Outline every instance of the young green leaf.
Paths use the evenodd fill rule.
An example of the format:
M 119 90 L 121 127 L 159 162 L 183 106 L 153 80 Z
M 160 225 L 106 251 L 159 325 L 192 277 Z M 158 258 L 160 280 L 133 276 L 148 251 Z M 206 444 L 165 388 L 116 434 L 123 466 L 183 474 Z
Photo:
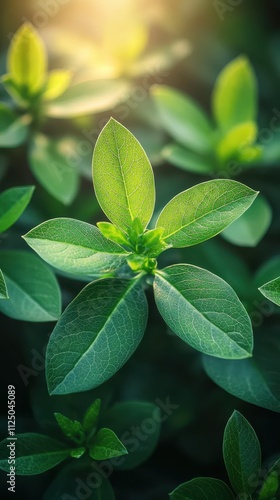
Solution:
M 223 447 L 223 452 L 225 464 L 230 481 L 237 494 L 243 493 L 249 495 L 256 489 L 256 485 L 252 478 L 257 478 L 261 467 L 261 453 L 259 441 L 254 430 L 247 420 L 238 411 L 234 411 L 227 424 L 224 432 Z
M 95 460 L 104 460 L 124 455 L 128 453 L 126 448 L 119 439 L 115 433 L 111 430 L 107 428 L 103 428 L 99 430 L 95 436 L 93 447 L 90 450 L 90 456 Z
M 212 145 L 213 129 L 207 117 L 199 106 L 191 99 L 179 91 L 163 85 L 160 85 L 152 87 L 151 94 L 159 113 L 159 118 L 167 132 L 181 145 L 201 154 L 202 152 L 211 151 Z
M 219 127 L 224 130 L 228 130 L 237 125 L 244 122 L 255 121 L 257 109 L 257 85 L 255 76 L 252 68 L 246 57 L 241 56 L 228 64 L 221 72 L 217 79 L 214 90 L 212 100 L 213 113 Z
M 213 160 L 209 154 L 209 158 L 187 150 L 186 148 L 180 145 L 176 144 L 169 144 L 163 148 L 162 153 L 162 157 L 171 164 L 177 167 L 190 172 L 201 174 L 209 174 L 209 172 L 213 172 L 215 169 L 215 165 L 213 164 Z
M 105 237 L 106 238 L 115 242 L 121 245 L 127 246 L 130 247 L 131 245 L 127 234 L 119 228 L 110 223 L 106 222 L 98 222 L 97 225 L 101 232 Z
M 255 201 L 244 214 L 243 214 L 222 232 L 222 236 L 228 241 L 238 246 L 255 247 L 261 240 L 267 231 L 272 221 L 272 209 L 263 196 L 258 196 Z
M 152 455 L 156 448 L 159 440 L 161 425 L 161 412 L 159 406 L 152 403 L 136 401 L 134 402 L 124 402 L 116 404 L 107 412 L 102 419 L 102 425 L 111 429 L 118 435 L 128 451 L 128 455 L 123 456 L 120 460 L 112 461 L 113 465 L 116 470 L 130 470 L 135 468 L 142 464 Z M 141 439 L 134 434 L 133 429 L 139 429 Z M 167 408 L 169 403 L 169 398 L 166 398 Z
M 5 231 L 16 222 L 16 221 L 21 215 L 29 203 L 35 188 L 32 186 L 25 186 L 23 187 L 16 187 L 10 188 L 4 191 L 0 195 L 0 233 Z
M 97 228 L 85 222 L 67 218 L 57 218 L 45 222 L 36 227 L 24 236 L 25 241 L 47 262 L 53 266 L 65 272 L 82 276 L 92 276 L 103 273 L 109 273 L 113 271 L 123 264 L 127 255 L 124 249 L 117 244 L 105 238 Z
M 8 297 L 8 293 L 5 280 L 1 268 L 0 271 L 0 299 L 7 299 Z
M 4 105 L 5 104 L 0 103 L 0 147 L 7 148 L 11 148 L 16 147 L 20 145 L 26 140 L 28 133 L 28 126 L 31 122 L 31 118 L 28 114 L 20 117 L 15 114 L 11 109 Z
M 70 80 L 71 82 L 72 75 L 71 71 L 65 70 L 54 70 L 49 72 L 47 79 L 46 86 L 43 95 L 43 99 L 46 101 L 52 100 L 58 97 L 65 92 L 70 85 Z
M 219 359 L 207 356 L 203 356 L 204 369 L 208 375 L 215 383 L 226 391 L 238 398 L 248 402 L 279 413 L 280 411 L 280 371 L 279 367 L 280 347 L 275 336 L 266 336 L 257 337 L 254 352 L 254 357 L 250 359 L 239 360 L 232 361 Z
M 22 95 L 22 90 L 20 86 L 15 83 L 10 75 L 3 75 L 0 80 L 6 90 L 12 99 L 18 106 L 22 108 L 26 108 L 29 106 L 28 95 Z
M 160 313 L 167 324 L 179 337 L 197 350 L 216 357 L 231 359 L 241 359 L 251 356 L 253 347 L 252 327 L 248 314 L 232 288 L 223 280 L 210 272 L 195 266 L 184 264 L 168 267 L 156 273 L 154 285 L 156 303 Z
M 144 230 L 150 220 L 153 213 L 155 201 L 155 192 L 153 171 L 149 161 L 142 147 L 134 136 L 124 127 L 112 118 L 110 120 L 101 132 L 96 144 L 93 157 L 93 179 L 96 196 L 99 203 L 106 216 L 116 225 L 126 231 L 131 227 L 133 221 L 138 218 Z
M 86 434 L 87 434 L 91 433 L 96 426 L 100 411 L 101 405 L 101 400 L 97 398 L 87 410 L 84 415 L 83 420 L 83 428 Z
M 265 477 L 262 485 L 261 490 L 258 496 L 258 500 L 273 500 L 278 499 L 276 495 L 278 491 L 279 486 L 280 486 L 279 482 L 280 472 L 280 459 L 278 459 L 270 469 Z
M 57 422 L 64 435 L 66 436 L 78 444 L 82 444 L 85 440 L 85 436 L 82 424 L 78 421 L 76 420 L 72 420 L 60 413 L 55 413 L 54 415 Z
M 199 477 L 180 485 L 174 491 L 169 494 L 170 500 L 235 500 L 233 494 L 226 484 L 222 481 L 213 478 L 207 477 Z
M 72 450 L 70 447 L 56 440 L 44 435 L 34 433 L 16 434 L 16 440 L 6 439 L 0 443 L 0 469 L 9 472 L 10 470 L 10 464 L 8 463 L 9 451 L 13 448 L 16 454 L 15 462 L 16 474 L 21 475 L 35 475 L 40 474 L 54 467 L 69 457 Z
M 252 122 L 244 122 L 246 123 L 241 123 L 235 126 L 226 133 L 222 138 L 218 144 L 216 150 L 218 156 L 221 162 L 225 162 L 233 158 L 238 158 L 240 153 L 245 149 L 252 145 L 255 141 L 257 137 L 258 131 L 256 123 Z
M 52 272 L 40 259 L 33 255 L 25 252 L 17 251 L 3 251 L 0 255 L 1 266 L 5 279 L 10 300 L 0 301 L 0 311 L 12 318 L 27 321 L 37 322 L 56 321 L 60 315 L 61 303 L 60 290 L 56 278 Z
M 65 150 L 63 141 L 54 141 L 49 139 L 45 136 L 38 134 L 32 139 L 29 150 L 29 157 L 30 167 L 34 175 L 41 185 L 55 198 L 66 205 L 70 204 L 76 196 L 78 190 L 79 180 L 78 172 L 73 164 L 69 155 L 69 151 Z
M 92 113 L 96 113 L 112 109 L 127 96 L 130 88 L 130 84 L 126 80 L 114 79 L 101 80 L 97 79 L 97 80 L 81 82 L 71 86 L 64 93 L 53 100 L 46 106 L 45 112 L 47 116 L 55 118 L 68 118 Z
M 163 209 L 158 218 L 156 226 L 165 228 L 163 238 L 175 248 L 186 247 L 195 245 L 215 236 L 222 231 L 245 212 L 251 205 L 259 193 L 238 182 L 230 180 L 219 180 L 221 179 L 204 182 L 192 187 L 174 197 Z
M 46 359 L 47 381 L 50 394 L 64 394 L 85 391 L 96 387 L 104 382 L 120 369 L 133 353 L 142 339 L 146 327 L 147 317 L 147 301 L 141 285 L 138 280 L 118 279 L 113 278 L 95 281 L 84 288 L 74 300 L 66 309 L 57 324 L 50 338 L 47 351 Z
M 37 32 L 30 23 L 24 23 L 15 34 L 11 42 L 8 54 L 8 59 L 7 63 L 9 75 L 12 79 L 23 92 L 27 91 L 29 94 L 33 94 L 39 91 L 42 87 L 44 83 L 46 74 L 47 58 L 45 48 L 42 41 Z
M 259 288 L 260 292 L 268 299 L 277 305 L 280 306 L 280 277 L 277 278 L 265 284 Z
M 84 447 L 78 447 L 80 448 L 76 448 L 71 451 L 70 456 L 73 458 L 79 459 L 80 458 L 85 454 L 86 450 L 86 448 Z

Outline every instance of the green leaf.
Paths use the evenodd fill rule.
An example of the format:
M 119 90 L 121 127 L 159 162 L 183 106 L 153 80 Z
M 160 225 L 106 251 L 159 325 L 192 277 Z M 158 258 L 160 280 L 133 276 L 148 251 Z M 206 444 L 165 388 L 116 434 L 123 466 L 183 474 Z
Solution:
M 240 153 L 245 150 L 254 143 L 257 138 L 258 131 L 257 126 L 255 122 L 245 122 L 237 125 L 232 128 L 225 134 L 217 145 L 216 152 L 221 162 L 225 162 L 232 158 L 239 158 Z
M 87 410 L 84 415 L 83 420 L 83 426 L 84 432 L 88 434 L 92 432 L 96 426 L 101 406 L 101 400 L 97 398 Z
M 222 231 L 245 212 L 252 204 L 258 193 L 244 185 L 238 182 L 230 180 L 211 180 L 192 187 L 174 197 L 163 209 L 158 218 L 156 226 L 165 228 L 163 236 L 167 243 L 171 244 L 176 248 L 192 246 L 202 242 L 215 236 Z
M 16 440 L 10 439 L 8 438 L 0 443 L 0 468 L 5 471 L 10 472 L 10 465 L 8 462 L 9 451 L 12 449 L 10 444 L 15 443 L 16 460 L 15 458 L 16 475 L 35 475 L 40 474 L 54 467 L 69 457 L 72 449 L 66 446 L 65 444 L 44 435 L 34 433 L 16 434 Z
M 60 290 L 56 278 L 52 272 L 40 259 L 33 255 L 25 252 L 17 251 L 2 251 L 0 255 L 1 266 L 5 279 L 9 296 L 9 300 L 0 302 L 0 311 L 12 318 L 24 321 L 40 322 L 53 321 L 57 320 L 60 315 L 61 307 L 61 303 Z
M 107 477 L 101 476 L 99 466 L 94 461 L 90 465 L 73 461 L 65 466 L 54 479 L 45 492 L 43 496 L 43 500 L 73 500 L 77 498 L 77 491 L 87 500 L 115 500 L 114 492 Z
M 130 228 L 134 219 L 138 218 L 144 230 L 150 220 L 153 213 L 155 202 L 155 192 L 153 171 L 149 161 L 142 147 L 134 136 L 124 127 L 113 119 L 110 119 L 99 135 L 94 151 L 93 160 L 93 179 L 96 196 L 99 203 L 106 216 L 115 224 L 125 231 Z
M 16 187 L 10 188 L 4 191 L 0 195 L 0 233 L 6 231 L 9 227 L 13 225 L 21 215 L 29 203 L 35 188 L 32 186 L 25 186 L 23 187 Z
M 111 430 L 107 428 L 103 428 L 99 430 L 95 436 L 93 447 L 90 450 L 90 456 L 95 460 L 104 460 L 124 455 L 128 453 L 126 448 L 119 439 L 115 433 Z
M 57 218 L 45 222 L 36 227 L 26 234 L 24 238 L 30 247 L 34 250 L 47 262 L 53 266 L 67 273 L 83 276 L 93 276 L 103 273 L 110 273 L 123 264 L 128 254 L 119 245 L 106 239 L 96 227 L 85 222 L 67 218 Z
M 200 154 L 204 152 L 211 151 L 212 147 L 213 129 L 207 117 L 199 106 L 190 98 L 179 91 L 163 85 L 155 85 L 151 90 L 152 97 L 157 107 L 160 121 L 165 129 L 172 137 L 176 141 L 180 144 Z
M 78 444 L 82 444 L 85 440 L 85 436 L 82 424 L 79 421 L 75 420 L 74 421 L 60 413 L 55 413 L 54 415 L 57 422 L 64 435 L 66 436 Z
M 9 75 L 12 79 L 23 92 L 28 91 L 29 94 L 33 94 L 39 91 L 42 87 L 45 80 L 47 60 L 46 52 L 43 43 L 36 30 L 28 23 L 24 23 L 15 34 L 11 42 L 8 54 L 8 59 L 7 63 Z
M 43 95 L 43 99 L 46 101 L 52 100 L 58 97 L 64 93 L 68 88 L 70 84 L 72 77 L 72 72 L 67 70 L 51 70 L 48 74 L 46 85 Z
M 8 107 L 1 103 L 0 104 L 0 147 L 7 148 L 11 148 L 16 147 L 20 145 L 26 140 L 28 133 L 28 125 L 30 124 L 31 118 L 30 116 L 26 115 L 19 117 Z
M 173 491 L 169 496 L 171 500 L 234 500 L 234 497 L 231 491 L 228 487 L 224 482 L 217 479 L 212 478 L 208 477 L 199 477 L 180 485 Z
M 268 299 L 277 305 L 280 306 L 280 277 L 277 278 L 265 284 L 259 288 L 260 292 Z
M 251 323 L 248 314 L 232 288 L 223 280 L 210 272 L 195 266 L 183 264 L 168 267 L 156 273 L 154 285 L 156 303 L 160 313 L 169 327 L 183 340 L 199 351 L 221 358 L 234 359 L 240 359 L 252 356 L 253 340 Z
M 124 80 L 120 80 L 109 79 L 107 80 L 97 80 L 81 82 L 73 85 L 60 96 L 49 103 L 45 110 L 47 116 L 55 118 L 67 118 L 110 110 L 126 98 L 130 88 L 130 84 Z
M 171 164 L 184 170 L 195 173 L 202 174 L 208 174 L 216 169 L 215 168 L 210 158 L 205 157 L 187 150 L 186 148 L 177 144 L 169 144 L 163 148 L 162 153 L 163 158 Z
M 102 419 L 102 425 L 110 428 L 118 435 L 128 451 L 128 455 L 124 456 L 121 459 L 111 460 L 115 470 L 130 470 L 142 464 L 152 455 L 156 448 L 159 440 L 161 421 L 160 408 L 152 403 L 136 401 L 134 402 L 124 402 L 114 405 Z M 140 434 L 140 438 L 135 431 L 139 430 Z
M 257 82 L 252 68 L 246 57 L 240 56 L 228 64 L 221 72 L 217 79 L 214 90 L 212 100 L 213 113 L 219 127 L 224 130 L 228 130 L 238 124 L 256 120 L 257 108 Z
M 101 232 L 105 237 L 106 238 L 111 240 L 121 245 L 127 246 L 130 247 L 131 245 L 128 238 L 128 235 L 123 231 L 119 228 L 110 223 L 106 222 L 98 222 L 97 225 Z
M 226 391 L 238 398 L 248 402 L 276 412 L 280 412 L 280 370 L 279 366 L 280 350 L 279 343 L 276 337 L 267 335 L 260 335 L 256 340 L 254 352 L 254 357 L 250 359 L 234 361 L 223 360 L 206 356 L 203 357 L 203 364 L 207 374 L 216 384 Z M 261 312 L 258 313 L 261 318 Z
M 10 75 L 3 75 L 0 80 L 2 83 L 4 87 L 12 99 L 19 107 L 24 108 L 28 108 L 30 104 L 28 100 L 28 95 L 22 95 L 22 91 L 21 87 L 14 82 Z
M 84 447 L 80 447 L 78 448 L 77 448 L 71 451 L 71 454 L 70 454 L 72 458 L 74 458 L 78 459 L 82 457 L 85 453 L 86 452 L 86 448 Z
M 250 495 L 256 488 L 255 482 L 252 478 L 256 479 L 259 474 L 261 466 L 261 453 L 259 441 L 254 430 L 244 416 L 237 411 L 234 411 L 227 424 L 224 432 L 223 447 L 223 452 L 225 464 L 230 481 L 237 494 L 242 493 Z
M 66 205 L 71 203 L 77 194 L 79 182 L 78 177 L 78 173 L 69 155 L 64 149 L 63 145 L 63 141 L 49 139 L 45 136 L 38 134 L 32 140 L 29 150 L 29 161 L 32 172 L 40 184 L 55 198 Z
M 250 247 L 255 247 L 260 242 L 270 226 L 272 219 L 272 209 L 263 196 L 258 196 L 255 201 L 244 214 L 243 214 L 227 228 L 222 232 L 222 236 L 229 242 L 239 246 Z
M 258 496 L 258 500 L 274 500 L 279 487 L 280 465 L 280 459 L 278 459 L 270 469 L 264 479 L 261 490 Z
M 147 301 L 141 285 L 138 280 L 118 279 L 111 278 L 96 281 L 87 285 L 66 309 L 57 324 L 49 340 L 46 359 L 47 363 L 47 377 L 49 392 L 53 394 L 65 394 L 84 391 L 97 387 L 108 379 L 118 371 L 134 352 L 141 340 L 146 327 L 147 317 Z
M 0 270 L 0 299 L 8 299 L 8 293 L 5 280 L 1 268 Z

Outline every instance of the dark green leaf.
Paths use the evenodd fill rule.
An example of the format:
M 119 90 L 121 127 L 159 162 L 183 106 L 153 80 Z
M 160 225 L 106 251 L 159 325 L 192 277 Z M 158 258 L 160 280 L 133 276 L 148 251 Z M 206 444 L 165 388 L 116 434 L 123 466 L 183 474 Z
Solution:
M 25 252 L 15 251 L 2 251 L 0 255 L 1 266 L 5 279 L 10 300 L 0 301 L 0 310 L 6 315 L 18 320 L 39 322 L 52 321 L 57 320 L 60 315 L 61 309 L 61 299 L 59 286 L 53 273 L 40 259 L 33 255 Z
M 45 222 L 36 227 L 24 236 L 24 238 L 30 247 L 34 250 L 47 262 L 53 266 L 67 273 L 83 276 L 94 276 L 100 274 L 111 273 L 125 262 L 125 259 L 128 254 L 117 244 L 106 239 L 96 227 L 84 222 L 68 218 L 57 218 Z
M 100 411 L 101 405 L 101 400 L 97 398 L 87 410 L 84 415 L 83 420 L 83 427 L 84 431 L 88 434 L 93 431 L 96 425 Z
M 8 458 L 12 443 L 15 443 L 16 461 L 15 466 L 17 475 L 35 475 L 40 474 L 54 467 L 69 457 L 72 450 L 64 444 L 49 437 L 44 435 L 33 433 L 26 433 L 24 434 L 18 434 L 16 439 L 6 439 L 0 443 L 0 468 L 5 471 L 10 471 L 10 465 L 8 462 Z
M 280 306 L 280 277 L 277 278 L 265 284 L 259 288 L 260 292 L 268 299 L 277 305 Z
M 207 117 L 199 106 L 190 98 L 179 91 L 163 85 L 160 85 L 152 87 L 151 94 L 156 104 L 159 114 L 160 121 L 169 134 L 180 144 L 194 151 L 200 153 L 211 150 L 212 146 L 213 130 L 211 125 Z
M 26 186 L 22 187 L 16 187 L 10 188 L 4 191 L 0 195 L 0 233 L 6 231 L 9 227 L 13 225 L 23 212 L 29 203 L 33 194 L 34 190 L 34 186 Z
M 51 335 L 47 352 L 47 375 L 48 387 L 51 394 L 65 394 L 89 390 L 101 384 L 119 370 L 134 352 L 142 338 L 146 327 L 147 317 L 147 302 L 141 285 L 138 280 L 116 279 L 97 280 L 85 287 L 64 312 Z
M 71 203 L 77 194 L 79 182 L 78 177 L 78 173 L 68 151 L 64 149 L 64 142 L 59 140 L 55 141 L 49 139 L 45 136 L 37 134 L 32 141 L 29 150 L 29 155 L 30 167 L 34 175 L 40 184 L 55 198 L 66 205 Z
M 198 477 L 181 485 L 174 490 L 169 496 L 171 500 L 234 500 L 234 496 L 226 484 L 220 480 L 208 477 Z
M 44 494 L 43 500 L 73 500 L 82 495 L 86 495 L 86 500 L 115 500 L 114 493 L 109 481 L 101 474 L 97 464 L 93 461 L 91 465 L 80 464 L 79 461 L 65 466 L 59 474 L 57 475 Z
M 218 385 L 231 394 L 250 403 L 263 407 L 276 412 L 280 412 L 280 370 L 279 366 L 280 352 L 279 342 L 275 336 L 266 335 L 257 337 L 254 352 L 254 357 L 250 359 L 234 361 L 221 360 L 206 356 L 203 357 L 203 361 L 204 367 L 209 377 Z M 258 317 L 262 318 L 262 314 L 258 309 L 257 313 Z
M 85 440 L 85 436 L 82 424 L 78 421 L 76 420 L 72 420 L 60 413 L 55 413 L 54 415 L 58 424 L 64 435 L 68 437 L 78 444 L 82 444 Z
M 224 459 L 228 475 L 233 488 L 238 493 L 251 494 L 256 488 L 256 479 L 259 474 L 261 466 L 261 453 L 259 441 L 254 430 L 247 420 L 238 411 L 234 411 L 227 424 L 225 429 L 223 443 L 223 451 Z
M 169 243 L 178 248 L 191 246 L 202 242 L 217 235 L 245 212 L 251 205 L 257 196 L 257 192 L 238 182 L 230 180 L 223 180 L 219 179 L 201 183 L 175 196 L 163 209 L 158 218 L 156 226 L 165 228 L 163 237 Z
M 258 500 L 274 500 L 279 487 L 280 467 L 280 459 L 278 459 L 270 469 L 264 479 L 261 490 L 258 496 Z
M 128 450 L 128 455 L 112 461 L 114 468 L 120 470 L 130 470 L 140 465 L 148 459 L 153 453 L 158 443 L 160 431 L 161 423 L 166 417 L 166 415 L 162 418 L 160 414 L 160 408 L 152 403 L 140 402 L 125 402 L 117 404 L 105 415 L 102 424 L 110 428 L 116 432 L 122 442 Z
M 112 458 L 121 456 L 127 454 L 128 452 L 126 448 L 119 439 L 115 433 L 111 430 L 107 428 L 101 428 L 95 436 L 93 446 L 90 450 L 90 456 L 95 460 L 106 460 Z
M 5 280 L 1 268 L 0 271 L 0 299 L 6 299 L 8 298 L 8 294 Z
M 180 265 L 174 265 L 157 272 L 154 283 L 155 298 L 158 309 L 168 326 L 183 340 L 199 351 L 221 358 L 234 359 L 241 359 L 251 356 L 253 347 L 252 327 L 248 314 L 232 288 L 222 279 L 208 271 L 192 265 L 184 264 Z
M 93 179 L 96 196 L 99 203 L 106 216 L 115 224 L 125 231 L 131 227 L 132 223 L 135 219 L 139 219 L 143 230 L 150 220 L 153 213 L 155 201 L 155 192 L 153 171 L 149 161 L 142 147 L 133 135 L 124 127 L 116 121 L 111 119 L 101 132 L 96 144 L 93 157 Z

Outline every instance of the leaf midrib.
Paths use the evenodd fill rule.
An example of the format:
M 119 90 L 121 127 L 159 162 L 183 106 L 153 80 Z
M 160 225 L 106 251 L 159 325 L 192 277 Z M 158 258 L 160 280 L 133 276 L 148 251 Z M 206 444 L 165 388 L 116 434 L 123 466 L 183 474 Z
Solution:
M 126 291 L 124 295 L 121 296 L 115 305 L 110 315 L 106 320 L 102 326 L 102 327 L 98 332 L 93 341 L 83 354 L 78 358 L 73 367 L 64 377 L 63 379 L 55 388 L 51 393 L 51 394 L 55 394 L 54 390 L 56 391 L 60 386 L 64 384 L 68 376 L 75 370 L 77 366 L 84 357 L 84 356 L 88 355 L 89 351 L 90 351 L 97 340 L 99 339 L 100 335 L 104 330 L 105 329 L 108 322 L 111 321 L 112 316 L 113 316 L 118 308 L 119 304 L 123 301 L 132 288 L 137 285 L 140 279 L 140 277 L 139 277 L 135 280 L 136 281 L 132 280 L 131 284 Z
M 170 238 L 172 236 L 176 234 L 184 229 L 189 226 L 206 217 L 210 214 L 214 213 L 226 207 L 236 203 L 237 202 L 244 199 L 253 197 L 255 195 L 249 195 L 241 198 L 240 199 L 233 202 L 233 201 L 220 206 L 217 208 L 206 213 L 195 219 L 194 219 L 186 224 L 181 226 L 180 228 L 173 232 L 168 234 L 169 235 L 164 236 L 164 239 Z
M 39 240 L 43 242 L 48 242 L 48 244 L 56 244 L 54 243 L 62 244 L 66 244 L 70 246 L 77 247 L 83 249 L 89 250 L 93 252 L 92 255 L 93 256 L 99 253 L 113 255 L 129 255 L 129 253 L 124 251 L 115 252 L 106 250 L 107 251 L 99 250 L 94 250 L 92 247 L 88 246 L 82 246 L 77 243 L 70 243 L 66 241 L 51 240 L 49 239 L 37 237 L 39 238 L 37 238 L 25 236 L 23 239 L 31 241 L 35 241 Z M 89 257 L 78 257 L 81 258 L 89 258 L 92 256 L 87 256 Z
M 118 160 L 119 163 L 121 176 L 124 188 L 125 196 L 129 213 L 130 217 L 132 222 L 134 218 L 132 213 L 129 200 L 129 196 L 127 191 L 126 180 L 124 174 L 120 157 L 120 149 L 119 149 L 116 137 L 115 127 L 113 123 L 112 130 L 113 136 L 115 144 L 117 150 Z M 125 141 L 126 143 L 126 139 L 124 139 Z
M 233 343 L 238 346 L 239 350 L 247 354 L 246 358 L 250 353 L 243 348 L 224 331 L 220 329 L 221 328 L 214 324 L 216 323 L 211 323 L 207 317 L 200 311 L 194 306 L 190 300 L 185 298 L 181 292 L 169 281 L 165 278 L 164 273 L 157 273 L 157 276 L 162 279 L 172 287 L 179 295 L 185 299 L 196 312 L 197 313 L 206 321 L 211 325 L 213 325 L 228 339 Z M 233 358 L 232 358 L 230 359 L 235 359 Z M 239 358 L 238 358 L 236 359 L 241 359 Z

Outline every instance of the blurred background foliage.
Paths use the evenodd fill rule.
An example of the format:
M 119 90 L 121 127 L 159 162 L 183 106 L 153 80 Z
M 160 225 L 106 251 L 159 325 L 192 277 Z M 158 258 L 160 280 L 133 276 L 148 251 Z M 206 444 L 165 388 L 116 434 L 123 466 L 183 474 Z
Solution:
M 193 249 L 171 251 L 162 255 L 161 266 L 178 261 L 192 263 L 206 268 L 224 278 L 232 285 L 250 312 L 257 343 L 273 337 L 274 346 L 269 355 L 277 356 L 279 352 L 279 308 L 268 303 L 257 291 L 258 286 L 280 275 L 279 245 L 280 225 L 280 98 L 279 89 L 280 67 L 280 34 L 279 29 L 280 5 L 277 0 L 257 1 L 171 0 L 0 0 L 0 73 L 5 75 L 7 50 L 12 36 L 23 22 L 31 22 L 45 42 L 49 58 L 49 67 L 71 70 L 74 83 L 103 79 L 124 79 L 129 84 L 125 94 L 115 108 L 102 112 L 57 119 L 51 118 L 42 125 L 42 132 L 53 140 L 65 140 L 63 152 L 68 164 L 82 175 L 80 185 L 73 203 L 66 205 L 51 196 L 37 183 L 28 167 L 27 145 L 23 144 L 16 148 L 0 148 L 1 191 L 12 186 L 37 185 L 31 203 L 19 220 L 9 231 L 1 234 L 1 249 L 28 250 L 20 236 L 39 223 L 52 217 L 67 216 L 93 223 L 100 220 L 90 178 L 92 150 L 99 131 L 111 115 L 135 133 L 148 153 L 154 167 L 158 194 L 157 204 L 158 210 L 176 193 L 208 178 L 180 170 L 163 161 L 161 151 L 168 140 L 149 97 L 149 88 L 154 84 L 169 85 L 191 96 L 208 112 L 213 85 L 221 69 L 234 58 L 242 54 L 248 57 L 256 73 L 259 86 L 259 143 L 266 147 L 266 163 L 241 173 L 238 179 L 264 195 L 272 211 L 272 221 L 266 235 L 255 247 L 231 245 L 220 236 Z M 7 384 L 16 386 L 17 432 L 34 431 L 54 425 L 53 411 L 60 411 L 68 407 L 74 416 L 98 396 L 107 402 L 134 400 L 152 401 L 169 398 L 179 406 L 163 425 L 159 446 L 151 458 L 136 470 L 114 473 L 111 480 L 118 500 L 163 499 L 180 483 L 197 476 L 226 477 L 221 451 L 223 429 L 234 408 L 240 410 L 254 427 L 260 439 L 265 460 L 280 452 L 280 430 L 278 413 L 252 405 L 232 396 L 217 386 L 205 374 L 200 355 L 174 337 L 157 313 L 150 294 L 150 319 L 144 341 L 132 358 L 113 378 L 99 388 L 79 395 L 50 398 L 47 394 L 44 376 L 44 350 L 54 323 L 39 324 L 17 321 L 2 315 L 1 372 L 1 399 L 3 403 L 0 424 L 2 437 L 6 436 L 6 410 Z M 58 468 L 39 477 L 17 478 L 17 498 L 42 498 L 45 491 L 58 472 Z M 84 285 L 59 276 L 64 308 Z M 276 367 L 275 380 L 279 398 L 280 372 L 278 356 L 273 362 Z M 6 475 L 1 475 L 1 498 L 6 498 Z M 8 103 L 8 95 L 0 84 L 0 100 Z

